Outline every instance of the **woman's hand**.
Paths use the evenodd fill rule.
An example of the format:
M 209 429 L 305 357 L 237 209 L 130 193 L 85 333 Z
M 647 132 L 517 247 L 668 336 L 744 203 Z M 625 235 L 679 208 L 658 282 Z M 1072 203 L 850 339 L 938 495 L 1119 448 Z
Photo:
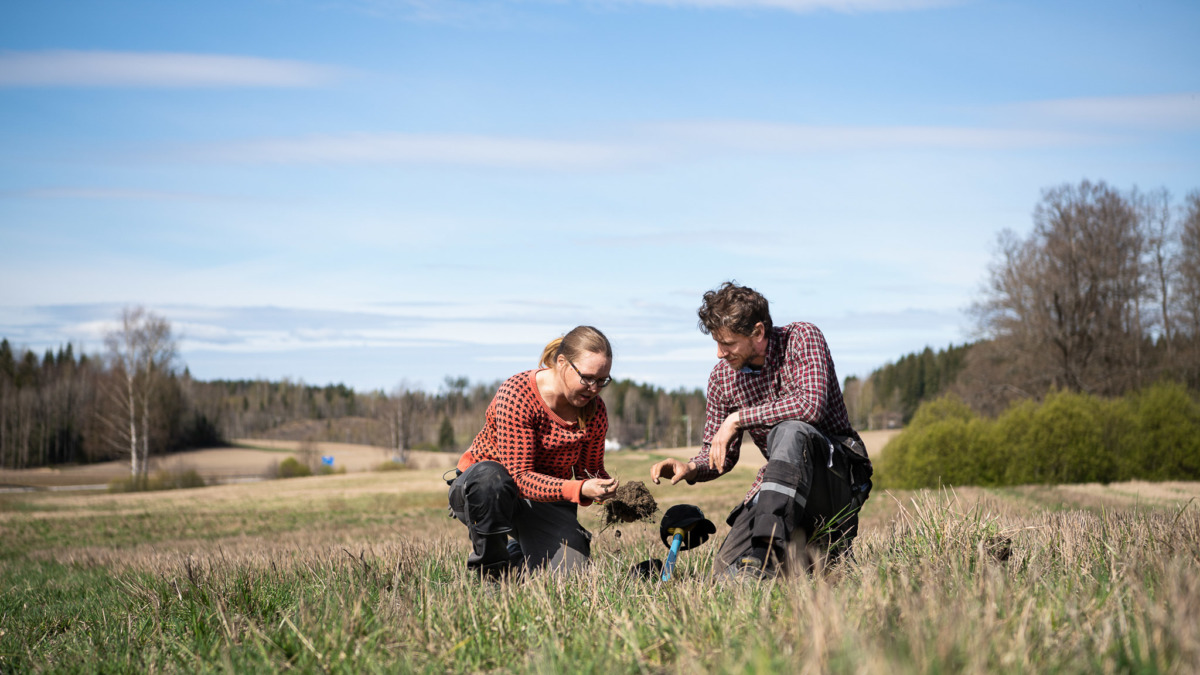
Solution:
M 592 478 L 584 481 L 581 492 L 583 497 L 596 501 L 603 501 L 615 494 L 620 480 L 613 478 L 604 479 L 600 478 Z

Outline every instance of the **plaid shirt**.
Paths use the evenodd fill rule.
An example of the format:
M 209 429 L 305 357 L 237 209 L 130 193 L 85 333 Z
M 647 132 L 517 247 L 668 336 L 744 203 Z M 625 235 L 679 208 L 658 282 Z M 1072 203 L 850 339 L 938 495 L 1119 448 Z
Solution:
M 730 414 L 740 410 L 740 430 L 730 442 L 725 459 L 725 471 L 732 469 L 739 460 L 742 431 L 747 431 L 764 456 L 768 457 L 767 436 L 773 426 L 785 420 L 799 420 L 814 425 L 824 436 L 858 436 L 851 426 L 829 348 L 821 331 L 813 324 L 798 322 L 781 327 L 774 327 L 769 338 L 763 367 L 758 371 L 735 371 L 723 360 L 711 372 L 707 388 L 706 420 L 701 451 L 692 459 L 699 469 L 695 481 L 709 481 L 721 475 L 709 463 L 710 443 L 721 424 Z M 746 497 L 747 502 L 757 493 L 762 481 L 761 469 Z

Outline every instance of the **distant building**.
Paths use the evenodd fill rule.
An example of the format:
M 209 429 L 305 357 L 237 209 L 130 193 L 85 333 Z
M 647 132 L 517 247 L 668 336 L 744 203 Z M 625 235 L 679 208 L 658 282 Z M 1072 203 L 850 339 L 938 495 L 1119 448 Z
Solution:
M 903 419 L 901 413 L 892 411 L 878 411 L 868 417 L 868 430 L 897 429 L 902 427 Z

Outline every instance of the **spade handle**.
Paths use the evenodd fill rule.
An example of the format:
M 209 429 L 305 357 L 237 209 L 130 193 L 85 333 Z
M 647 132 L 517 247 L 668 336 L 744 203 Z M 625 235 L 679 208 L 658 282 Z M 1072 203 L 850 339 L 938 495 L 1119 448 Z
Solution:
M 683 528 L 672 528 L 673 537 L 669 553 L 663 568 L 661 581 L 665 582 L 670 580 L 675 562 L 677 557 L 683 540 L 684 532 Z

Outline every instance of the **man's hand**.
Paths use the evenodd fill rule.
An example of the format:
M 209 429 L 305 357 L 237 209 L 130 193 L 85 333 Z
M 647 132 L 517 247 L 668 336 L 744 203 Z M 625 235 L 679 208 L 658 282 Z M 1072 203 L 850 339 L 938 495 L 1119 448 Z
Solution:
M 596 501 L 602 501 L 614 495 L 620 482 L 615 478 L 604 479 L 600 478 L 592 478 L 584 481 L 581 491 L 582 497 Z
M 739 433 L 740 416 L 739 412 L 734 412 L 726 418 L 716 432 L 710 444 L 710 466 L 720 474 L 725 472 L 725 462 L 729 444 Z
M 677 459 L 672 458 L 660 461 L 653 466 L 651 470 L 651 479 L 656 484 L 660 484 L 660 478 L 670 479 L 672 485 L 676 484 L 682 480 L 689 480 L 693 478 L 698 470 L 696 464 L 689 462 L 685 463 Z

